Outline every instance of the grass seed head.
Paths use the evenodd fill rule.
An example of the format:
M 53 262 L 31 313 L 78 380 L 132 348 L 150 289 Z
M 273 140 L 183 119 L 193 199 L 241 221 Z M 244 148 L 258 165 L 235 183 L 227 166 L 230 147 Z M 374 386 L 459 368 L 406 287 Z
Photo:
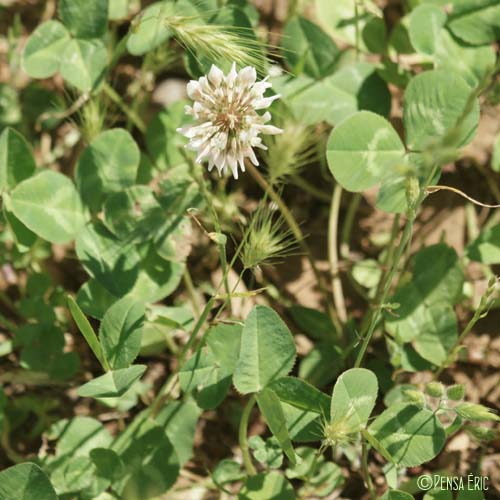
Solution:
M 246 269 L 254 269 L 260 266 L 276 263 L 277 260 L 293 253 L 296 248 L 296 243 L 293 237 L 291 230 L 284 228 L 284 220 L 281 216 L 275 217 L 273 213 L 266 205 L 262 204 L 256 211 L 253 216 L 247 234 L 245 243 L 242 248 L 241 259 L 243 264 Z

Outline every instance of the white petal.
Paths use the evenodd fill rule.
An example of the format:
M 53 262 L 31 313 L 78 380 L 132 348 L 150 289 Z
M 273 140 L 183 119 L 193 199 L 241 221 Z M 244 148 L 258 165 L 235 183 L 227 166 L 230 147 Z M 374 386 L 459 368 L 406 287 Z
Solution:
M 222 71 L 217 67 L 218 66 L 212 65 L 210 70 L 208 74 L 208 78 L 211 83 L 216 87 L 219 87 L 224 78 L 224 75 Z
M 257 75 L 256 72 L 255 68 L 251 67 L 252 66 L 247 66 L 240 71 L 238 77 L 238 81 L 242 84 L 247 86 L 251 86 L 256 80 Z
M 226 77 L 226 83 L 228 86 L 229 87 L 233 87 L 237 77 L 236 64 L 233 62 L 232 66 L 230 71 Z
M 259 128 L 262 133 L 267 134 L 275 135 L 283 133 L 283 130 L 277 127 L 270 125 L 263 125 L 259 126 Z
M 188 97 L 193 100 L 197 100 L 198 98 L 201 94 L 201 90 L 200 85 L 198 81 L 192 80 L 187 84 L 186 90 L 187 90 Z

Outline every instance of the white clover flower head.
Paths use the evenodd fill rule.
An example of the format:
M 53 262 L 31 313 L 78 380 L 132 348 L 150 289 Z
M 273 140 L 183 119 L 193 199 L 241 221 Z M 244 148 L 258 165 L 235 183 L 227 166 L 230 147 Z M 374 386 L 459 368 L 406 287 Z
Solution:
M 186 147 L 197 152 L 196 163 L 208 162 L 208 171 L 216 167 L 220 175 L 225 174 L 230 170 L 236 180 L 238 176 L 238 167 L 245 171 L 244 159 L 248 158 L 256 166 L 260 165 L 253 148 L 266 149 L 259 134 L 281 134 L 282 130 L 274 126 L 265 124 L 272 118 L 268 111 L 261 115 L 256 111 L 268 108 L 279 95 L 264 97 L 264 93 L 271 85 L 266 78 L 258 82 L 255 68 L 248 66 L 237 72 L 235 63 L 226 76 L 217 66 L 212 65 L 208 75 L 189 82 L 187 86 L 188 97 L 194 101 L 193 106 L 186 106 L 185 111 L 197 121 L 177 130 L 190 140 Z

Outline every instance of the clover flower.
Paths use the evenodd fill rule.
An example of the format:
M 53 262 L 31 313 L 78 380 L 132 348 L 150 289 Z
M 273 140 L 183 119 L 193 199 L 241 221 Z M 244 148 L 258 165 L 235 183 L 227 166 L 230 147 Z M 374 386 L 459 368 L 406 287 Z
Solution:
M 226 76 L 217 66 L 212 65 L 209 73 L 197 81 L 193 80 L 188 83 L 187 88 L 188 97 L 194 101 L 193 106 L 186 106 L 186 112 L 195 119 L 196 123 L 177 130 L 190 140 L 186 147 L 197 152 L 196 163 L 208 162 L 208 171 L 216 167 L 220 175 L 225 174 L 230 170 L 236 180 L 238 176 L 238 167 L 245 171 L 245 159 L 248 158 L 257 167 L 259 164 L 253 148 L 267 149 L 259 134 L 281 134 L 282 130 L 274 126 L 265 124 L 271 120 L 271 114 L 267 111 L 261 115 L 256 111 L 268 108 L 279 95 L 264 98 L 264 92 L 272 86 L 266 79 L 257 82 L 257 76 L 255 68 L 248 66 L 237 72 L 235 63 Z

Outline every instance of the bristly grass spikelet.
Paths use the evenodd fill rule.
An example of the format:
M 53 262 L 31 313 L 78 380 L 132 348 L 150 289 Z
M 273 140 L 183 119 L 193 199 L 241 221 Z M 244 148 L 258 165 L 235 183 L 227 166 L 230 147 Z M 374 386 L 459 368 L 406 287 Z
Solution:
M 294 119 L 285 118 L 278 124 L 283 130 L 282 134 L 274 136 L 266 136 L 265 143 L 268 149 L 262 155 L 268 169 L 269 180 L 273 185 L 282 182 L 288 177 L 299 174 L 304 167 L 313 163 L 320 159 L 319 135 L 315 128 L 302 124 Z
M 265 73 L 268 63 L 263 44 L 254 38 L 249 37 L 246 29 L 205 23 L 202 17 L 173 15 L 166 18 L 165 22 L 178 41 L 184 48 L 192 53 L 197 60 L 204 59 L 211 62 L 218 63 L 222 60 L 229 63 L 234 62 L 239 66 L 253 66 L 261 73 Z
M 255 269 L 263 265 L 270 265 L 275 263 L 286 256 L 293 254 L 297 247 L 297 243 L 293 238 L 291 230 L 284 228 L 285 221 L 281 216 L 277 216 L 271 211 L 267 205 L 261 204 L 254 213 L 247 231 L 246 240 L 243 246 L 241 254 L 241 260 L 245 269 Z

